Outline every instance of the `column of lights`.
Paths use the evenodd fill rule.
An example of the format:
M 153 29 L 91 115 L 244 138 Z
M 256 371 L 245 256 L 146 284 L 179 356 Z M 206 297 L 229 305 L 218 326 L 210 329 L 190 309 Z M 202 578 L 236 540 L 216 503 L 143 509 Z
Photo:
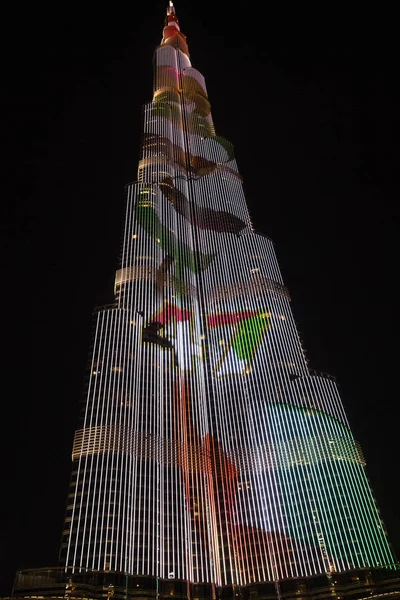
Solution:
M 208 531 L 204 531 L 204 528 L 209 529 L 204 522 L 204 510 L 208 519 L 212 519 L 215 522 L 216 509 L 212 498 L 207 498 L 205 487 L 208 482 L 208 491 L 212 493 L 212 474 L 208 473 L 209 466 L 207 465 L 206 473 L 202 477 L 200 488 L 200 494 L 202 498 L 202 507 L 198 506 L 198 516 L 203 519 L 203 533 L 208 535 Z M 181 134 L 184 144 L 190 144 L 191 134 L 188 133 L 187 115 L 185 111 L 184 94 L 180 97 L 182 112 L 182 119 L 180 124 L 182 132 Z M 210 563 L 210 559 L 215 555 L 217 541 L 216 538 L 212 538 L 212 549 L 208 556 L 203 556 L 203 550 L 200 539 L 196 544 L 196 554 L 200 553 L 202 562 L 206 563 Z M 190 181 L 190 171 L 188 171 L 189 179 L 187 183 L 180 177 L 178 187 L 182 192 L 187 194 L 190 203 L 193 181 Z M 182 79 L 182 73 L 185 66 L 190 70 L 190 65 L 184 64 L 185 59 L 180 57 L 178 52 L 177 61 L 179 69 L 180 87 L 184 89 L 184 82 Z M 194 230 L 191 230 L 191 244 L 197 250 L 197 235 L 193 236 Z M 218 565 L 214 562 L 213 572 L 206 571 L 208 576 L 215 580 L 215 567 Z M 207 378 L 202 377 L 201 380 L 203 390 L 207 389 Z M 209 426 L 207 418 L 204 423 L 204 431 L 208 436 Z M 201 394 L 202 404 L 206 403 L 204 391 Z M 195 214 L 195 209 L 192 204 L 192 215 Z M 207 543 L 204 539 L 204 551 L 207 547 Z M 190 146 L 187 146 L 186 151 L 191 152 Z M 194 282 L 197 288 L 197 278 Z M 203 446 L 205 443 L 205 438 L 203 438 Z M 187 159 L 187 164 L 192 161 Z M 200 333 L 198 329 L 197 333 L 198 337 Z M 199 515 L 202 510 L 203 515 Z M 202 328 L 199 320 L 200 329 Z M 199 479 L 196 483 L 200 483 Z
M 368 537 L 368 529 L 370 529 L 365 522 L 365 515 L 368 511 L 370 519 L 374 513 L 377 515 L 377 511 L 373 499 L 371 492 L 368 488 L 360 489 L 358 491 L 362 493 L 357 493 L 357 487 L 358 489 L 360 484 L 359 475 L 366 477 L 365 476 L 365 471 L 352 462 L 347 465 L 348 472 L 353 474 L 353 478 L 348 474 L 346 474 L 347 481 L 349 482 L 348 490 L 351 498 L 358 504 L 353 510 L 358 509 L 360 516 L 364 522 L 364 526 L 365 536 Z M 336 461 L 335 466 L 336 469 L 345 467 L 344 463 L 340 461 Z M 370 532 L 370 543 L 373 543 L 373 536 L 371 537 L 372 532 Z M 361 506 L 361 500 L 364 500 L 364 507 Z M 366 510 L 366 505 L 369 505 L 369 509 Z M 372 560 L 376 560 L 376 558 L 371 557 Z M 348 435 L 351 435 L 350 430 Z M 360 529 L 361 534 L 362 529 Z

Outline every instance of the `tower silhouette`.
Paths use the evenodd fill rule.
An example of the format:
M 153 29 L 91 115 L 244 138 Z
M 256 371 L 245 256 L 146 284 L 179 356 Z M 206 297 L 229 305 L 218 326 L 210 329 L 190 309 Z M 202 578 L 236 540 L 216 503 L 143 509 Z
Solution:
M 395 571 L 395 562 L 366 474 L 364 456 L 350 429 L 334 378 L 309 370 L 290 307 L 290 295 L 283 282 L 271 239 L 256 233 L 250 218 L 232 144 L 215 131 L 204 78 L 191 64 L 186 40 L 170 1 L 161 43 L 155 50 L 153 100 L 144 107 L 144 123 L 137 182 L 128 185 L 121 262 L 115 276 L 115 303 L 95 310 L 86 395 L 72 451 L 73 466 L 58 569 L 18 573 L 14 594 L 28 597 L 45 584 L 46 596 L 63 590 L 64 597 L 104 597 L 156 597 L 165 595 L 197 598 L 222 596 L 305 597 L 319 587 L 330 597 L 358 580 L 351 597 L 359 599 L 372 593 L 398 593 L 387 586 Z

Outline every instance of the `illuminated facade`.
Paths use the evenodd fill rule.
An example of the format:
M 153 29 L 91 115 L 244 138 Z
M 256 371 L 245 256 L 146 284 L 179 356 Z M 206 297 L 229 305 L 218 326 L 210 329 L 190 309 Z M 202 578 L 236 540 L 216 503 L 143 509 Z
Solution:
M 115 304 L 96 310 L 87 395 L 73 449 L 73 468 L 60 559 L 69 572 L 105 571 L 225 586 L 269 582 L 368 567 L 381 567 L 395 563 L 367 478 L 364 457 L 351 431 L 334 380 L 308 369 L 271 240 L 256 233 L 251 223 L 231 143 L 215 133 L 204 78 L 191 64 L 186 41 L 170 2 L 161 44 L 155 51 L 153 101 L 144 107 L 144 129 L 137 183 L 128 185 L 122 260 L 115 281 Z

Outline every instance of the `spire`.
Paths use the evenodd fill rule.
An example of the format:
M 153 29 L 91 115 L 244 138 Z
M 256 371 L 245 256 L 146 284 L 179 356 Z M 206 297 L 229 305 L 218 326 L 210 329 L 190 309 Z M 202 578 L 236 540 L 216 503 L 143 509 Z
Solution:
M 180 30 L 179 22 L 175 12 L 175 8 L 172 0 L 169 0 L 169 4 L 167 8 L 167 13 L 165 21 L 165 26 L 163 32 L 163 38 L 161 44 L 166 44 L 178 48 L 188 56 L 189 56 L 188 48 L 186 41 L 186 37 Z
M 175 27 L 179 31 L 180 31 L 179 22 L 176 16 L 174 4 L 173 4 L 172 0 L 169 0 L 169 5 L 167 8 L 167 12 L 166 21 L 165 23 L 166 27 L 170 26 Z

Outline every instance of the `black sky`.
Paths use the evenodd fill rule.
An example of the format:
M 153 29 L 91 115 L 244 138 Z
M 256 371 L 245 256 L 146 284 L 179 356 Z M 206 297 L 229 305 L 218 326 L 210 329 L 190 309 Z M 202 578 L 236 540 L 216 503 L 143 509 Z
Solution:
M 349 11 L 335 4 L 316 8 L 264 5 L 259 8 L 244 2 L 240 8 L 225 0 L 203 5 L 184 0 L 176 7 L 183 31 L 187 34 L 193 65 L 205 75 L 217 131 L 233 142 L 255 228 L 273 238 L 285 282 L 291 292 L 293 310 L 312 368 L 336 375 L 353 430 L 366 456 L 369 477 L 396 553 L 400 557 L 398 406 L 398 254 L 397 203 L 392 172 L 395 162 L 394 140 L 395 36 L 390 25 L 395 15 Z M 152 98 L 152 50 L 160 42 L 166 2 L 154 0 L 126 6 L 58 7 L 58 16 L 36 5 L 10 17 L 5 34 L 9 41 L 3 80 L 5 91 L 3 139 L 6 152 L 2 228 L 2 263 L 4 335 L 2 439 L 4 443 L 0 540 L 1 582 L 0 595 L 10 594 L 14 572 L 19 568 L 56 565 L 70 472 L 70 450 L 77 421 L 90 336 L 92 307 L 111 301 L 124 215 L 124 185 L 136 178 L 141 128 L 141 106 Z

